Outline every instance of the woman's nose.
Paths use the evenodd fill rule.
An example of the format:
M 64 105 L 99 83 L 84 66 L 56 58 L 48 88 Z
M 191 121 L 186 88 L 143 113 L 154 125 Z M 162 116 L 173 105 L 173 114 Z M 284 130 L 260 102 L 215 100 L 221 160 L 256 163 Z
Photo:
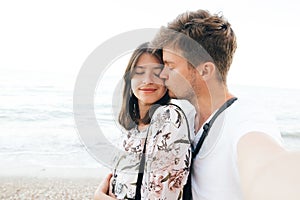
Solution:
M 144 78 L 143 83 L 145 84 L 149 84 L 154 83 L 154 78 L 153 74 L 146 74 L 146 76 Z

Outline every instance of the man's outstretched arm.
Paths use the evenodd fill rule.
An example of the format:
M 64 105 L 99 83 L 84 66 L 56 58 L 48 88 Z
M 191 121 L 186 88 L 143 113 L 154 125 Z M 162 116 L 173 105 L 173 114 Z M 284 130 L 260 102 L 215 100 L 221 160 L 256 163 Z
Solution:
M 294 152 L 288 151 L 281 146 L 266 134 L 257 132 L 251 132 L 241 138 L 238 144 L 238 164 L 242 187 L 245 200 L 264 200 L 268 199 L 277 200 L 287 199 L 292 200 L 300 199 L 300 156 L 300 152 Z

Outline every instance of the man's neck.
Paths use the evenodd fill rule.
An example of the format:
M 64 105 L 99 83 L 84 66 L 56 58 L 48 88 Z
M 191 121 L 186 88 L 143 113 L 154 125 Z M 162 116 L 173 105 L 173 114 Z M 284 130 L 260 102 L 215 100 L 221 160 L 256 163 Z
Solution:
M 191 102 L 195 108 L 196 112 L 195 121 L 195 133 L 197 133 L 210 116 L 218 109 L 229 99 L 233 97 L 233 95 L 229 93 L 226 87 L 220 87 L 210 91 L 214 91 L 212 92 L 207 92 L 200 94 L 195 98 L 191 101 Z

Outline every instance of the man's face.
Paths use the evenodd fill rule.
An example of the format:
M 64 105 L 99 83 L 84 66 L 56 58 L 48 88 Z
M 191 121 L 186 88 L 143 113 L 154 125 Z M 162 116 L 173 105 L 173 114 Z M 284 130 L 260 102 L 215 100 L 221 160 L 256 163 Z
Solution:
M 165 66 L 160 74 L 160 78 L 164 79 L 166 87 L 169 89 L 169 94 L 171 98 L 181 99 L 185 99 L 189 100 L 194 94 L 194 92 L 191 86 L 195 81 L 195 74 L 197 70 L 190 66 L 187 60 L 178 54 L 176 54 L 168 50 L 164 49 L 163 52 L 163 58 L 164 64 Z

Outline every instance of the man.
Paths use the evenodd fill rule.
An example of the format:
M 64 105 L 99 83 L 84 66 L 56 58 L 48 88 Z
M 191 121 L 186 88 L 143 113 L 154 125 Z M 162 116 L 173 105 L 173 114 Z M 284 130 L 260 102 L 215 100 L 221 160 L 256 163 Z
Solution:
M 242 199 L 252 200 L 267 199 L 299 199 L 299 181 L 292 178 L 300 178 L 297 172 L 300 165 L 300 156 L 298 152 L 288 152 L 282 147 L 280 133 L 271 117 L 260 107 L 250 102 L 246 99 L 239 98 L 217 117 L 207 135 L 199 152 L 194 159 L 192 169 L 192 189 L 193 199 L 237 200 Z M 212 15 L 208 12 L 203 10 L 198 11 L 184 13 L 168 24 L 168 28 L 162 28 L 153 41 L 153 45 L 159 48 L 163 48 L 163 57 L 165 66 L 159 77 L 165 78 L 165 83 L 169 90 L 171 98 L 186 99 L 193 105 L 196 111 L 194 126 L 195 130 L 194 146 L 196 146 L 204 130 L 205 124 L 211 120 L 219 108 L 226 102 L 235 96 L 228 91 L 226 80 L 236 47 L 236 38 L 231 26 L 222 16 Z M 107 192 L 107 182 L 104 181 L 96 193 L 97 198 Z

